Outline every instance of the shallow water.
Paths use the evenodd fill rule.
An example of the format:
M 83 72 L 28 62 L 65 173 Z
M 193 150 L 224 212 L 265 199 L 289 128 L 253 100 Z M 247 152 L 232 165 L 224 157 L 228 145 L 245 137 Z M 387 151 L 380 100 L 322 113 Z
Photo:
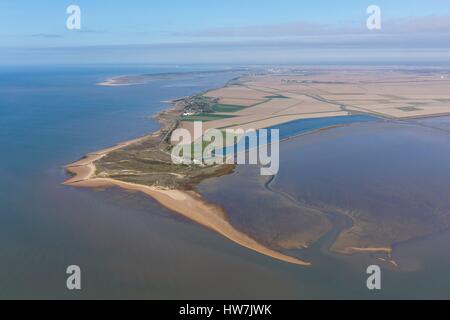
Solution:
M 319 129 L 341 126 L 347 125 L 355 123 L 361 123 L 378 121 L 380 119 L 369 115 L 352 115 L 348 116 L 339 116 L 322 118 L 314 119 L 303 119 L 297 120 L 279 125 L 269 129 L 280 129 L 280 139 L 282 140 L 300 135 L 306 133 L 312 132 Z
M 314 268 L 293 266 L 258 254 L 241 247 L 164 209 L 149 198 L 115 189 L 105 191 L 81 190 L 60 185 L 65 178 L 63 166 L 88 153 L 153 131 L 158 127 L 148 116 L 167 107 L 162 101 L 223 85 L 232 75 L 212 75 L 193 81 L 157 81 L 144 86 L 122 87 L 96 87 L 95 83 L 115 75 L 177 71 L 181 68 L 124 67 L 80 68 L 8 68 L 0 70 L 0 141 L 4 150 L 0 159 L 0 298 L 294 298 L 350 298 L 450 297 L 450 279 L 443 274 L 450 267 L 449 232 L 397 245 L 395 258 L 408 269 L 402 273 L 383 266 L 383 289 L 381 293 L 367 292 L 365 268 L 375 260 L 365 255 L 350 257 L 328 254 L 326 249 L 335 236 L 332 232 L 305 253 L 293 250 L 291 254 L 304 256 L 314 263 Z M 315 182 L 313 172 L 325 163 L 335 178 L 339 177 L 340 162 L 335 157 L 350 157 L 354 168 L 364 171 L 364 164 L 358 165 L 358 151 L 364 141 L 381 144 L 370 137 L 367 128 L 385 124 L 370 123 L 361 125 L 357 124 L 304 136 L 282 143 L 282 172 L 271 186 L 294 197 L 301 195 L 305 182 Z M 271 221 L 278 221 L 280 227 L 286 226 L 297 207 L 291 206 L 284 217 L 278 217 L 273 207 L 285 208 L 289 202 L 265 188 L 266 179 L 260 178 L 258 168 L 243 166 L 233 175 L 207 181 L 199 187 L 206 197 L 228 209 L 230 221 L 262 238 L 273 233 Z M 77 263 L 82 269 L 82 292 L 70 292 L 65 288 L 66 266 Z M 443 192 L 446 187 L 447 161 L 441 161 L 439 166 L 429 172 L 431 178 L 442 173 Z M 429 161 L 446 160 L 447 148 Z M 330 188 L 318 177 L 317 188 Z M 393 141 L 391 137 L 385 137 L 384 144 Z M 342 181 L 358 181 L 357 176 Z M 345 137 L 343 141 L 334 141 L 339 137 Z M 189 71 L 196 68 L 182 68 Z
M 280 150 L 280 172 L 268 186 L 267 179 L 259 176 L 258 167 L 240 166 L 234 175 L 204 182 L 199 188 L 210 201 L 222 204 L 226 209 L 233 224 L 261 241 L 276 242 L 282 237 L 296 237 L 295 229 L 302 229 L 302 205 L 329 209 L 325 212 L 338 225 L 307 250 L 293 250 L 287 252 L 313 262 L 313 269 L 300 271 L 292 278 L 308 287 L 308 294 L 296 293 L 301 297 L 353 298 L 412 298 L 450 298 L 450 284 L 446 272 L 450 266 L 450 232 L 445 231 L 426 237 L 395 244 L 394 258 L 399 265 L 399 269 L 376 259 L 379 255 L 362 255 L 349 256 L 330 254 L 328 249 L 342 230 L 351 227 L 350 223 L 332 211 L 332 207 L 348 210 L 368 210 L 381 221 L 391 221 L 389 215 L 400 215 L 404 225 L 416 220 L 427 222 L 427 214 L 435 210 L 442 212 L 450 212 L 450 201 L 447 194 L 450 189 L 450 156 L 449 133 L 429 126 L 416 125 L 416 121 L 402 122 L 379 121 L 368 123 L 358 123 L 343 127 L 306 134 L 282 143 Z M 365 287 L 365 269 L 371 264 L 379 264 L 383 271 L 383 290 L 378 294 L 370 293 Z M 450 124 L 450 118 L 441 118 L 437 120 L 426 119 L 427 124 L 439 123 L 439 127 Z
M 245 135 L 238 140 L 235 145 L 229 146 L 218 151 L 219 156 L 230 156 L 242 152 L 246 152 L 250 150 L 254 150 L 255 148 L 267 145 L 273 142 L 272 131 L 275 130 L 279 130 L 278 137 L 280 141 L 298 136 L 302 134 L 308 133 L 326 128 L 336 127 L 356 123 L 361 123 L 377 121 L 381 119 L 368 115 L 350 115 L 348 116 L 340 116 L 311 119 L 301 119 L 292 121 L 282 124 L 267 128 L 268 132 L 267 131 L 266 141 L 260 140 L 260 130 L 256 131 L 255 137 L 258 139 L 249 139 Z
M 109 76 L 145 72 L 165 72 L 174 70 L 169 68 L 122 67 L 102 68 L 36 68 L 31 69 L 11 68 L 0 70 L 0 140 L 3 150 L 0 162 L 0 298 L 181 298 L 268 297 L 268 285 L 283 294 L 289 292 L 289 284 L 282 273 L 274 275 L 264 263 L 269 260 L 247 251 L 211 232 L 184 220 L 162 208 L 151 199 L 117 190 L 102 192 L 75 189 L 60 185 L 66 177 L 63 166 L 93 151 L 154 131 L 159 126 L 148 117 L 168 106 L 160 101 L 187 95 L 224 84 L 233 74 L 215 75 L 193 81 L 160 81 L 144 86 L 122 87 L 100 87 L 93 85 Z M 68 292 L 65 286 L 67 265 L 78 264 L 82 269 L 82 292 Z

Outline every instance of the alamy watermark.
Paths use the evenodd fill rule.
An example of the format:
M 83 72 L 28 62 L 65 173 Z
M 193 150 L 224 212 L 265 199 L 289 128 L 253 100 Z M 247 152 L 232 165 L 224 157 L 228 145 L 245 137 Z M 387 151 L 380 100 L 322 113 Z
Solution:
M 369 16 L 367 19 L 366 24 L 368 29 L 371 30 L 381 30 L 382 26 L 381 15 L 381 9 L 379 6 L 375 5 L 370 5 L 367 9 L 366 11 Z
M 173 163 L 178 164 L 207 166 L 227 164 L 250 165 L 261 165 L 261 175 L 268 176 L 277 174 L 279 170 L 279 150 L 280 138 L 278 129 L 261 129 L 257 130 L 253 129 L 233 129 L 231 128 L 222 130 L 216 129 L 210 129 L 203 131 L 203 122 L 194 122 L 193 128 L 193 132 L 186 129 L 180 128 L 173 131 L 171 138 L 171 142 L 176 145 L 172 148 L 171 156 Z
M 81 268 L 76 265 L 72 265 L 67 267 L 66 272 L 69 275 L 66 281 L 66 285 L 67 289 L 72 291 L 75 290 L 81 290 Z
M 66 22 L 66 26 L 68 30 L 81 30 L 81 9 L 79 5 L 73 4 L 67 7 L 66 12 L 69 16 L 67 18 Z M 377 5 L 371 5 L 367 7 L 366 13 L 369 15 L 366 22 L 366 25 L 369 30 L 381 30 L 382 25 L 381 16 L 381 8 Z
M 381 268 L 376 265 L 372 265 L 367 268 L 366 273 L 371 276 L 369 276 L 366 283 L 368 289 L 372 291 L 375 290 L 381 290 Z
M 68 30 L 80 30 L 81 28 L 81 8 L 77 5 L 71 5 L 67 7 L 66 12 L 69 16 L 67 18 L 66 22 L 66 26 Z

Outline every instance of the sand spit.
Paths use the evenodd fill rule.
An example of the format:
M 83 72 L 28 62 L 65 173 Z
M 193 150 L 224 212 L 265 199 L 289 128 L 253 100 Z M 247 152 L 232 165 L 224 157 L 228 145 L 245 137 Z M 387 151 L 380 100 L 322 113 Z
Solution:
M 374 254 L 376 253 L 387 254 L 389 257 L 392 253 L 392 248 L 386 247 L 375 248 L 375 247 L 362 248 L 358 247 L 351 247 L 347 249 L 348 253 L 370 253 Z
M 144 84 L 145 82 L 140 81 L 142 82 L 136 81 L 138 82 L 129 81 L 126 77 L 128 76 L 120 76 L 116 77 L 110 78 L 103 82 L 97 83 L 96 85 L 98 86 L 111 87 L 130 86 Z
M 96 178 L 95 175 L 96 168 L 94 162 L 105 156 L 110 152 L 127 146 L 140 140 L 141 138 L 120 144 L 114 147 L 97 152 L 88 154 L 86 157 L 66 167 L 67 171 L 74 175 L 63 184 L 75 187 L 86 187 L 91 188 L 116 186 L 128 190 L 141 192 L 153 198 L 167 208 L 199 224 L 216 232 L 234 242 L 242 246 L 264 255 L 271 257 L 275 259 L 297 265 L 306 266 L 310 266 L 311 264 L 296 258 L 288 256 L 273 250 L 259 243 L 250 237 L 234 228 L 226 219 L 226 215 L 223 209 L 202 199 L 200 195 L 192 191 L 169 190 L 137 184 L 125 182 L 108 178 Z
M 77 182 L 89 180 L 94 176 L 96 169 L 94 162 L 102 158 L 108 154 L 108 153 L 125 147 L 138 142 L 147 137 L 142 137 L 140 138 L 134 139 L 126 142 L 120 143 L 112 147 L 88 154 L 81 159 L 65 167 L 66 170 L 73 175 L 73 176 L 63 183 L 67 185 L 72 185 Z

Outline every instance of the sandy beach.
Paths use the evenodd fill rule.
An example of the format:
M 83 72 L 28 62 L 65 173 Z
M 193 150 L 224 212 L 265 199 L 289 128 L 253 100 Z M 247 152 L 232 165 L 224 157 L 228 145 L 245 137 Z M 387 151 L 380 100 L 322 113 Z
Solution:
M 371 247 L 364 248 L 356 247 L 351 247 L 346 250 L 350 253 L 377 253 L 386 254 L 390 256 L 392 253 L 392 248 L 386 247 L 385 248 L 379 247 L 381 248 Z
M 113 147 L 89 154 L 82 159 L 65 167 L 73 176 L 64 182 L 65 185 L 76 187 L 94 188 L 99 187 L 111 187 L 116 186 L 128 190 L 141 192 L 151 197 L 167 208 L 203 226 L 216 232 L 230 240 L 244 247 L 259 253 L 284 262 L 302 266 L 310 266 L 311 264 L 305 261 L 292 257 L 283 254 L 264 246 L 245 234 L 234 228 L 227 220 L 224 210 L 218 206 L 207 202 L 198 194 L 192 191 L 169 190 L 137 184 L 125 182 L 108 178 L 96 178 L 95 173 L 96 169 L 95 162 L 105 156 L 110 152 L 127 146 L 137 142 L 143 138 L 141 138 L 119 144 Z
M 443 102 L 429 96 L 422 90 L 411 90 L 409 80 L 414 79 L 415 88 L 421 85 L 432 85 L 443 98 L 447 99 L 449 95 L 443 95 L 447 80 L 436 81 L 432 76 L 412 76 L 398 72 L 391 73 L 389 82 L 378 82 L 378 73 L 356 72 L 344 80 L 335 78 L 336 74 L 322 73 L 305 78 L 301 75 L 264 75 L 242 78 L 243 83 L 228 85 L 219 89 L 214 89 L 200 95 L 172 101 L 174 108 L 166 110 L 156 117 L 164 129 L 155 134 L 155 141 L 160 137 L 162 142 L 176 126 L 193 131 L 193 122 L 179 119 L 186 107 L 194 108 L 194 113 L 201 114 L 202 109 L 196 110 L 195 106 L 204 104 L 206 98 L 209 104 L 220 103 L 237 104 L 238 110 L 230 113 L 215 113 L 217 119 L 203 122 L 203 130 L 215 128 L 250 129 L 262 129 L 301 119 L 309 119 L 352 115 L 354 113 L 372 114 L 401 119 L 417 115 L 443 113 L 450 112 L 448 107 L 442 108 Z M 139 142 L 147 137 L 143 137 L 122 143 L 110 148 L 88 154 L 82 159 L 66 167 L 73 176 L 64 183 L 76 187 L 98 187 L 117 186 L 128 190 L 139 191 L 153 198 L 165 207 L 229 239 L 242 246 L 279 260 L 299 265 L 311 265 L 309 263 L 273 250 L 259 243 L 247 235 L 234 228 L 228 221 L 223 209 L 206 201 L 191 188 L 184 189 L 178 185 L 173 185 L 170 175 L 185 176 L 186 172 L 173 173 L 174 168 L 167 167 L 166 171 L 155 173 L 156 180 L 151 183 L 141 183 L 135 180 L 123 181 L 104 175 L 96 176 L 96 160 L 100 169 L 102 159 L 117 150 Z M 346 254 L 368 253 L 373 254 L 378 253 L 390 256 L 393 248 L 374 243 L 372 247 L 356 243 L 355 247 L 349 245 L 337 251 Z M 161 142 L 157 144 L 147 144 L 144 148 L 147 154 L 145 159 L 161 163 L 167 156 L 170 144 L 161 149 Z M 137 84 L 129 79 L 142 80 L 140 76 L 111 78 L 97 85 L 104 86 L 116 86 Z M 120 165 L 109 170 L 114 174 L 126 172 L 143 172 L 134 168 L 125 171 Z M 393 82 L 397 85 L 394 91 L 390 88 Z M 161 179 L 165 179 L 165 184 L 161 184 Z
M 118 76 L 106 79 L 105 81 L 95 84 L 98 86 L 113 87 L 130 86 L 144 84 L 146 83 L 143 80 L 139 81 L 137 79 L 133 79 L 136 81 L 132 81 L 129 76 L 124 75 L 122 76 Z

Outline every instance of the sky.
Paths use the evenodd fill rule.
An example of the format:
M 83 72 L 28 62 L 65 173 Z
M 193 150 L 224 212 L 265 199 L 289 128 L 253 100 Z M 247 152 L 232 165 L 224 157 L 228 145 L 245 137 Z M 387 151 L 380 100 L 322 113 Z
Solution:
M 271 0 L 164 0 L 116 0 L 112 1 L 98 0 L 30 0 L 10 1 L 0 0 L 0 64 L 83 64 L 116 63 L 148 64 L 229 63 L 245 64 L 340 63 L 450 63 L 450 1 L 446 0 L 340 0 Z M 81 30 L 69 30 L 66 26 L 67 15 L 66 10 L 69 5 L 78 5 L 81 10 Z M 381 10 L 381 30 L 368 30 L 366 24 L 368 16 L 366 10 L 369 5 L 377 5 Z

